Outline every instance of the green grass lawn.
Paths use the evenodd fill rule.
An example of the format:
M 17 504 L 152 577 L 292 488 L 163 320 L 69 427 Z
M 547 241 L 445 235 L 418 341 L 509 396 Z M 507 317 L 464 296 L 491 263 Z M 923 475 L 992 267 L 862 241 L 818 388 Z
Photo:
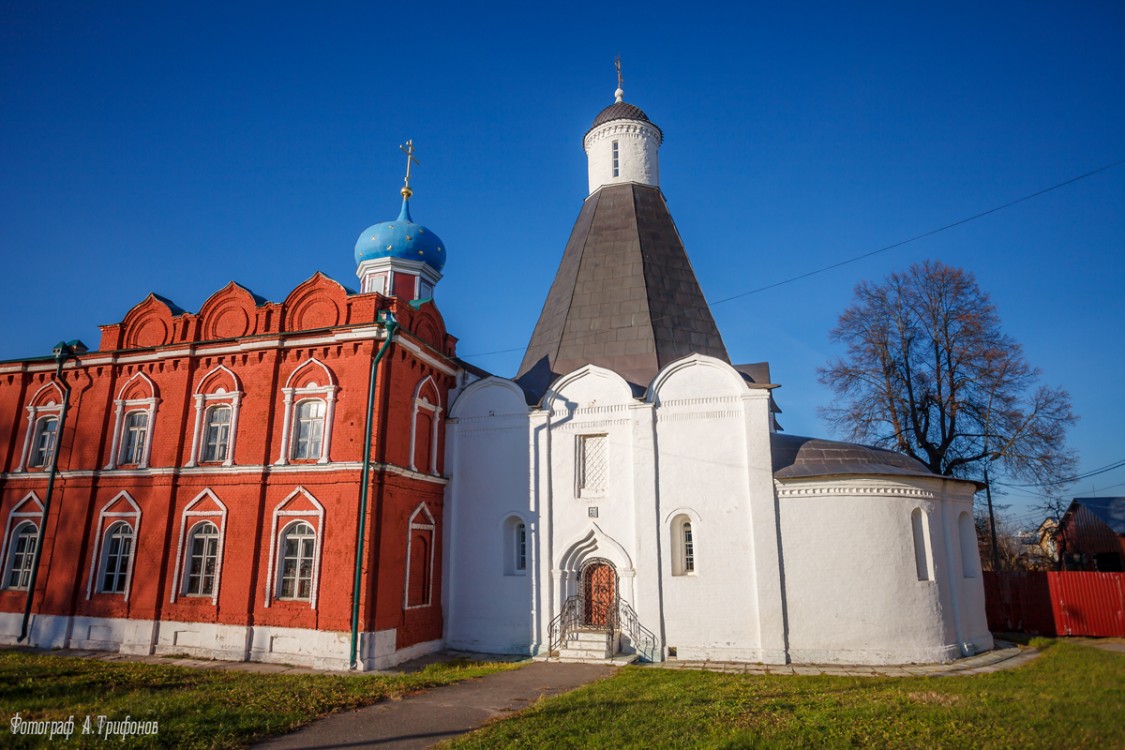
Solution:
M 305 675 L 252 673 L 133 662 L 110 662 L 0 649 L 0 747 L 38 747 L 47 745 L 65 747 L 239 747 L 256 738 L 284 733 L 327 714 L 517 666 L 512 664 L 464 662 L 432 665 L 414 674 Z M 12 735 L 10 720 L 18 711 L 22 720 L 65 719 L 73 715 L 78 726 L 68 743 L 56 737 L 53 743 L 34 735 Z M 117 736 L 108 741 L 96 735 L 99 714 L 116 720 L 159 721 L 159 734 L 122 741 Z M 82 736 L 82 722 L 87 715 L 92 718 L 92 735 Z
M 642 667 L 624 668 L 613 677 L 559 697 L 543 701 L 517 717 L 498 722 L 451 743 L 452 748 L 764 748 L 784 747 L 1013 748 L 1125 748 L 1125 656 L 1074 643 L 1059 642 L 1024 668 L 983 675 L 918 678 L 862 678 L 815 676 L 754 676 Z

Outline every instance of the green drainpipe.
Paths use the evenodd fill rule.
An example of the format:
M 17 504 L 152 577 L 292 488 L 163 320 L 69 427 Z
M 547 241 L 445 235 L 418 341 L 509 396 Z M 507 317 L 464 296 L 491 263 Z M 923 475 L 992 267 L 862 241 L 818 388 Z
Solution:
M 383 323 L 386 331 L 386 337 L 371 363 L 367 403 L 362 468 L 360 487 L 360 504 L 356 540 L 356 550 L 351 627 L 349 664 L 351 669 L 357 669 L 357 655 L 362 568 L 364 551 L 365 529 L 370 481 L 371 457 L 374 410 L 378 365 L 392 341 L 398 325 L 392 312 L 382 309 L 378 314 L 378 320 Z

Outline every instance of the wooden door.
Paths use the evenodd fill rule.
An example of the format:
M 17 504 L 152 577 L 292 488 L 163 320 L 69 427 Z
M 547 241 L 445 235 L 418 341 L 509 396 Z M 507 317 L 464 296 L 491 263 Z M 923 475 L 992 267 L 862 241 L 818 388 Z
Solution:
M 583 625 L 595 627 L 606 627 L 612 624 L 616 608 L 616 573 L 612 566 L 607 563 L 595 563 L 585 568 L 583 572 L 584 600 Z

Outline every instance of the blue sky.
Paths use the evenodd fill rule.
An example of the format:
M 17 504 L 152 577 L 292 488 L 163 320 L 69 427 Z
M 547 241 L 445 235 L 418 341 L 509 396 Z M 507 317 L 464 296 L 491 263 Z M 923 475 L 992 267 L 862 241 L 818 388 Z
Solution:
M 232 278 L 275 301 L 318 269 L 354 288 L 353 244 L 366 225 L 396 216 L 404 161 L 397 145 L 412 137 L 418 149 L 413 215 L 441 236 L 450 254 L 437 299 L 464 356 L 499 374 L 514 374 L 587 189 L 581 138 L 596 112 L 613 101 L 615 54 L 623 58 L 626 96 L 664 129 L 660 181 L 706 296 L 715 301 L 795 276 L 934 229 L 1125 158 L 1125 7 L 1119 3 L 745 4 L 566 4 L 549 11 L 530 4 L 65 3 L 7 1 L 0 8 L 0 231 L 4 270 L 0 300 L 0 359 L 44 355 L 59 338 L 98 343 L 97 324 L 115 322 L 152 290 L 193 311 Z M 814 373 L 834 353 L 826 338 L 857 284 L 931 257 L 972 270 L 1045 382 L 1066 386 L 1082 419 L 1070 435 L 1086 472 L 1125 458 L 1125 288 L 1125 165 L 970 223 L 808 279 L 718 305 L 713 310 L 734 361 L 771 361 L 787 432 L 828 436 L 815 411 L 830 399 Z M 1080 482 L 1072 494 L 1125 494 L 1125 468 Z M 1014 517 L 1032 516 L 1022 492 L 1008 497 Z

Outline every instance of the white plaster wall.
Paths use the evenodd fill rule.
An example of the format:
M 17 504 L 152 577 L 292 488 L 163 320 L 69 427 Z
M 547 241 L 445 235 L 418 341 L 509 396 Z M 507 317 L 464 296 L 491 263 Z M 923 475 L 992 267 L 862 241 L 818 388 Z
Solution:
M 603 124 L 592 131 L 584 138 L 584 146 L 588 159 L 588 185 L 591 194 L 604 185 L 634 182 L 652 186 L 659 186 L 659 174 L 658 153 L 661 137 L 658 130 L 650 124 L 641 121 L 619 120 Z M 612 168 L 612 143 L 616 140 L 619 145 L 619 175 L 614 178 Z
M 529 486 L 528 409 L 522 392 L 513 382 L 490 377 L 468 386 L 452 405 L 447 431 L 447 463 L 452 478 L 446 489 L 446 529 L 444 590 L 445 638 L 449 647 L 491 653 L 529 653 L 535 640 L 534 562 L 536 547 L 537 516 L 531 505 Z M 503 533 L 504 519 L 517 513 L 528 528 L 529 564 L 525 575 L 505 575 Z
M 971 521 L 973 514 L 973 486 L 962 482 L 946 481 L 944 485 L 944 510 L 942 527 L 945 545 L 947 563 L 945 580 L 952 600 L 950 608 L 955 619 L 956 640 L 961 646 L 961 656 L 993 649 L 993 639 L 988 629 L 984 595 L 983 578 L 974 526 L 967 543 L 971 549 L 971 566 L 967 571 L 962 563 L 960 530 L 958 526 L 958 519 L 962 513 L 966 513 Z
M 920 479 L 904 481 L 870 478 L 829 478 L 779 484 L 786 596 L 788 601 L 790 655 L 793 662 L 879 664 L 942 662 L 960 656 L 953 613 L 942 603 L 948 565 L 945 547 L 933 530 L 942 525 L 943 509 L 941 480 Z M 915 507 L 921 508 L 928 520 L 933 580 L 918 581 L 910 514 Z
M 669 365 L 655 380 L 648 399 L 658 404 L 656 431 L 660 518 L 658 534 L 664 544 L 660 571 L 664 581 L 664 625 L 667 648 L 676 648 L 677 658 L 785 662 L 783 618 L 778 575 L 776 518 L 768 437 L 768 391 L 750 391 L 731 367 L 711 357 L 693 356 Z M 696 572 L 673 576 L 677 551 L 673 539 L 672 521 L 682 513 L 692 518 Z

